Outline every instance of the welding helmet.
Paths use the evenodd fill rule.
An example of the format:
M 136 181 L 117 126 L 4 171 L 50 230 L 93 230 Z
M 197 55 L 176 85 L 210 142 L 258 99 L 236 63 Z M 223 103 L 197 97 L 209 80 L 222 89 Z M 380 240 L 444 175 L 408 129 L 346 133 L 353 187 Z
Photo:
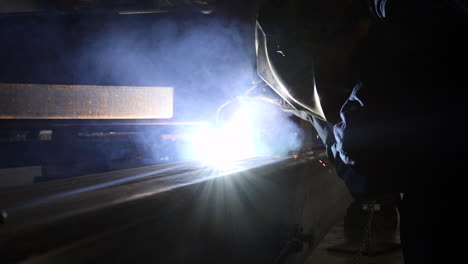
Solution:
M 323 105 L 323 95 L 334 96 L 332 91 L 321 91 L 321 87 L 317 86 L 315 65 L 314 61 L 317 57 L 313 45 L 323 45 L 330 41 L 341 32 L 349 17 L 350 12 L 345 0 L 271 0 L 262 6 L 259 12 L 256 25 L 256 41 L 257 71 L 259 76 L 298 113 L 300 117 L 311 115 L 323 120 L 327 120 Z

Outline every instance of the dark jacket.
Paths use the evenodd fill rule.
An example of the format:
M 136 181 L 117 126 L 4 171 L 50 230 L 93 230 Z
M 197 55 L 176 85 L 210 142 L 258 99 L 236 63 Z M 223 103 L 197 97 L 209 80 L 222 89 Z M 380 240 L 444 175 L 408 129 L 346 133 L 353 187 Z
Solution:
M 468 30 L 466 14 L 463 9 L 449 1 L 383 1 L 369 1 L 371 10 L 375 20 L 368 36 L 360 44 L 353 57 L 353 63 L 357 69 L 356 83 L 352 93 L 341 109 L 341 122 L 333 126 L 334 140 L 328 139 L 326 143 L 330 156 L 335 162 L 338 174 L 344 179 L 351 192 L 356 195 L 371 196 L 394 193 L 422 191 L 437 191 L 461 183 L 461 175 L 447 173 L 454 170 L 463 170 L 463 154 L 466 144 L 466 116 L 464 94 L 468 84 L 467 55 L 468 51 L 466 38 Z M 313 123 L 321 123 L 317 119 Z

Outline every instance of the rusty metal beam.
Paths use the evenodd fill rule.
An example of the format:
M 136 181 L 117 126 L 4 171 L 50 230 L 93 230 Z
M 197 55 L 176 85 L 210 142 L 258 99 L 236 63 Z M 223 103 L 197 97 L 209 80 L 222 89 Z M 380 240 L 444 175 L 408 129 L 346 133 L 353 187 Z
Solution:
M 73 85 L 18 84 L 0 83 L 0 119 L 123 119 L 168 119 L 173 117 L 173 104 L 174 88 L 170 87 L 117 86 Z

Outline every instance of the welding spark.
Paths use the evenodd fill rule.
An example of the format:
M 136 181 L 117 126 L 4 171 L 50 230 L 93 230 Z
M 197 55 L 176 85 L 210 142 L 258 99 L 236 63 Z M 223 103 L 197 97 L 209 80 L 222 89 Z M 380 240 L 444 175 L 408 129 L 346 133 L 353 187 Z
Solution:
M 284 112 L 275 105 L 267 104 L 263 102 L 250 101 L 246 100 L 232 105 L 234 108 L 225 109 L 225 115 L 217 126 L 213 126 L 207 125 L 190 135 L 190 143 L 192 159 L 200 161 L 205 165 L 216 170 L 229 170 L 237 167 L 240 160 L 262 157 L 287 156 L 293 151 L 297 151 L 301 146 L 297 131 L 299 127 L 290 119 L 288 114 Z
M 220 169 L 228 169 L 237 161 L 258 156 L 258 144 L 254 141 L 255 133 L 255 127 L 250 117 L 251 115 L 249 109 L 243 109 L 235 114 L 224 126 L 215 128 L 211 126 L 205 127 L 192 136 L 193 151 L 196 160 L 200 160 L 203 164 Z

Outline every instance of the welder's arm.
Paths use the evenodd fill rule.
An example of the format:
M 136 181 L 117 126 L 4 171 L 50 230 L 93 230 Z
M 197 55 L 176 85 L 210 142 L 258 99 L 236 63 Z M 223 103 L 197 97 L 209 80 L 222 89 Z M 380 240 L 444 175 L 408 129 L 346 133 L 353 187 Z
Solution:
M 349 153 L 347 146 L 349 139 L 350 130 L 359 117 L 355 114 L 360 112 L 364 107 L 364 103 L 360 100 L 358 95 L 361 85 L 357 85 L 354 89 L 350 96 L 341 109 L 340 114 L 342 121 L 333 127 L 330 126 L 328 122 L 310 116 L 310 120 L 320 137 L 326 148 L 328 158 L 334 163 L 338 175 L 343 179 L 353 196 L 357 196 L 362 193 L 364 193 L 367 187 L 367 180 L 365 176 L 357 172 L 354 167 L 355 162 L 353 153 Z
M 310 120 L 320 137 L 326 147 L 328 158 L 334 161 L 339 157 L 343 163 L 347 165 L 355 165 L 355 162 L 352 151 L 353 147 L 349 147 L 352 140 L 353 136 L 356 132 L 353 127 L 362 122 L 360 114 L 364 108 L 364 104 L 360 98 L 359 93 L 361 89 L 361 84 L 358 84 L 353 90 L 351 94 L 342 107 L 340 111 L 341 122 L 336 125 L 332 128 L 327 122 L 314 117 L 310 115 Z
M 343 161 L 342 157 L 346 159 L 348 162 L 353 161 L 344 154 L 339 153 L 337 147 L 337 142 L 332 128 L 327 122 L 311 116 L 310 119 L 311 122 L 320 137 L 326 148 L 328 158 L 335 166 L 338 176 L 343 179 L 349 190 L 354 197 L 357 197 L 359 193 L 363 193 L 363 188 L 365 185 L 365 181 L 364 177 L 356 172 L 350 165 Z

